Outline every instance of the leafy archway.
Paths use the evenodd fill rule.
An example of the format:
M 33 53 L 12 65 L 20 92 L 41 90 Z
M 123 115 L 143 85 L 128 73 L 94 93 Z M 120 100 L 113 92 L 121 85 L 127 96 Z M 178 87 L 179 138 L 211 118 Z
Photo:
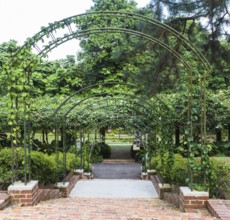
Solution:
M 209 64 L 203 55 L 185 37 L 175 30 L 165 24 L 153 19 L 137 14 L 122 12 L 116 12 L 109 11 L 105 12 L 95 12 L 73 16 L 51 24 L 27 40 L 23 47 L 13 56 L 9 66 L 6 70 L 8 74 L 8 91 L 12 108 L 10 116 L 9 123 L 12 127 L 11 131 L 12 149 L 18 144 L 17 135 L 18 130 L 17 125 L 17 119 L 20 117 L 24 118 L 24 138 L 25 160 L 27 162 L 27 147 L 29 140 L 27 133 L 27 126 L 30 116 L 30 91 L 32 87 L 30 77 L 37 62 L 29 58 L 26 60 L 22 58 L 27 55 L 32 48 L 36 49 L 38 57 L 45 57 L 52 50 L 62 44 L 74 38 L 80 38 L 88 35 L 104 33 L 108 34 L 113 33 L 128 34 L 143 40 L 154 46 L 156 45 L 166 51 L 177 60 L 179 64 L 183 66 L 186 72 L 188 92 L 188 106 L 186 110 L 188 114 L 186 134 L 187 134 L 187 142 L 190 154 L 189 159 L 191 165 L 190 180 L 192 186 L 192 173 L 193 157 L 192 149 L 195 147 L 193 143 L 193 132 L 195 123 L 200 125 L 200 139 L 203 159 L 207 160 L 207 153 L 205 149 L 206 135 L 206 87 L 205 82 L 207 75 L 211 69 Z M 194 116 L 194 99 L 198 92 L 200 99 L 199 111 L 199 117 Z M 193 85 L 199 85 L 198 89 L 194 91 Z M 25 162 L 25 177 L 27 172 L 27 166 Z M 116 22 L 111 22 L 111 18 L 116 19 Z M 156 29 L 154 34 L 149 30 Z M 184 48 L 180 52 L 178 48 Z M 99 25 L 97 19 L 101 21 Z M 168 33 L 165 39 L 165 33 Z M 204 164 L 204 170 L 207 168 Z
M 151 108 L 146 104 L 142 102 L 142 107 L 139 102 L 134 101 L 127 98 L 118 98 L 110 97 L 105 99 L 101 99 L 87 105 L 75 113 L 77 119 L 76 123 L 81 129 L 85 131 L 89 129 L 104 127 L 114 127 L 118 126 L 123 127 L 128 127 L 133 130 L 137 129 L 135 133 L 139 133 L 146 139 L 153 137 L 154 143 L 152 144 L 146 140 L 141 139 L 144 146 L 143 158 L 147 159 L 147 153 L 149 158 L 157 152 L 161 152 L 161 160 L 163 161 L 165 152 L 169 154 L 167 160 L 170 164 L 173 160 L 173 155 L 174 151 L 172 134 L 173 130 L 174 122 L 170 116 L 172 113 L 169 109 L 167 113 L 158 108 L 159 106 L 152 104 Z M 142 161 L 144 167 L 146 167 L 146 160 Z M 162 165 L 162 171 L 164 168 Z

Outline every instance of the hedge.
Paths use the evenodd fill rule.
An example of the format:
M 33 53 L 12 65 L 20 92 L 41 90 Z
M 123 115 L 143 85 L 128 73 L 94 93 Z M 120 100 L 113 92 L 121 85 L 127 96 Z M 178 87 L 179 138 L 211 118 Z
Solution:
M 49 154 L 36 151 L 31 151 L 30 155 L 31 157 L 31 173 L 32 179 L 37 180 L 44 183 L 54 183 L 58 180 L 56 179 L 63 174 L 63 154 L 59 152 L 59 160 L 58 165 L 56 159 L 56 154 L 47 155 Z M 11 181 L 12 150 L 8 148 L 3 148 L 5 149 L 0 150 L 0 181 L 6 183 L 12 182 Z M 24 152 L 24 148 L 17 148 L 15 151 L 16 162 L 15 166 L 19 170 L 17 171 L 19 180 L 23 180 L 24 158 L 23 159 Z M 77 168 L 76 167 L 80 165 L 80 160 L 77 158 L 75 158 L 75 155 L 67 152 L 66 157 L 66 168 L 67 172 Z
M 230 199 L 230 164 L 225 163 L 219 160 L 215 158 L 210 158 L 210 169 L 207 173 L 208 178 L 207 179 L 207 183 L 205 187 L 203 185 L 202 178 L 202 174 L 199 169 L 200 158 L 195 158 L 195 163 L 198 167 L 196 171 L 193 175 L 194 183 L 194 188 L 198 190 L 207 187 L 210 193 L 211 197 L 219 198 Z M 187 158 L 185 158 L 178 154 L 174 154 L 174 162 L 172 165 L 168 163 L 168 156 L 166 153 L 163 158 L 163 165 L 164 169 L 162 171 L 162 161 L 159 155 L 151 159 L 151 164 L 156 170 L 159 175 L 165 182 L 179 186 L 188 186 L 188 162 Z

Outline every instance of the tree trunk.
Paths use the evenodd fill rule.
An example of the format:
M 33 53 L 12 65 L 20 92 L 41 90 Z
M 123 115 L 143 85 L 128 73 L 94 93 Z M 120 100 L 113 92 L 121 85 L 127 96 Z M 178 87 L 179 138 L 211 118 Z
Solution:
M 222 140 L 222 134 L 220 129 L 217 129 L 216 132 L 216 142 L 221 142 Z
M 46 143 L 48 144 L 49 143 L 48 136 L 48 130 L 45 130 Z
M 230 123 L 228 126 L 228 141 L 230 141 Z
M 36 132 L 36 130 L 32 130 L 31 135 L 31 139 L 34 140 Z
M 44 145 L 45 141 L 45 132 L 46 131 L 42 130 L 42 142 Z
M 176 125 L 175 130 L 175 145 L 178 146 L 180 145 L 180 129 L 178 125 Z
M 100 128 L 100 132 L 101 142 L 104 143 L 105 143 L 105 136 L 106 128 L 102 127 L 104 128 Z

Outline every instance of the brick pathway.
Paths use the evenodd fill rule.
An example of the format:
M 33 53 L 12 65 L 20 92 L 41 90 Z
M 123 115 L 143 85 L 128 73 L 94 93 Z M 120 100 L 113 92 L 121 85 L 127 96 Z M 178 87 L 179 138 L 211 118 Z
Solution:
M 221 219 L 222 220 L 230 220 L 230 200 L 221 200 L 215 199 L 211 199 L 209 200 L 207 205 L 209 209 L 213 216 L 215 216 Z
M 187 213 L 183 213 L 173 206 L 159 199 L 120 199 L 86 198 L 63 198 L 61 199 L 51 200 L 44 202 L 32 207 L 19 207 L 9 208 L 0 212 L 0 220 L 71 220 L 75 219 L 82 220 L 144 220 L 208 220 L 215 219 L 208 214 L 206 210 L 197 210 Z

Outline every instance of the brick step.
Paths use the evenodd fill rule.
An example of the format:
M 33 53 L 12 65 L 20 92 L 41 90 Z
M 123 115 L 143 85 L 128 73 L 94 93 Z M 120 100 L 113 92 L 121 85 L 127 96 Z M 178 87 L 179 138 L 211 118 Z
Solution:
M 44 201 L 48 200 L 57 199 L 61 198 L 61 194 L 59 189 L 42 189 L 43 192 L 42 193 L 40 199 L 40 201 Z
M 228 200 L 211 199 L 209 199 L 207 203 L 207 208 L 212 215 L 222 220 L 230 220 L 230 201 Z
M 11 199 L 7 192 L 3 192 L 5 191 L 1 192 L 0 193 L 0 210 L 2 210 L 9 206 L 11 202 Z
M 33 207 L 17 207 L 14 209 L 0 212 L 1 219 L 11 219 L 12 216 L 14 220 L 29 219 L 41 219 L 45 217 L 47 219 L 60 219 L 71 220 L 76 218 L 79 219 L 109 219 L 113 220 L 122 219 L 146 219 L 169 220 L 175 220 L 179 219 L 188 220 L 194 219 L 199 220 L 203 219 L 208 220 L 212 220 L 216 218 L 212 218 L 206 210 L 194 210 L 190 213 L 184 213 L 174 206 L 159 199 L 120 199 L 98 198 L 84 198 L 79 197 L 75 198 L 64 198 L 42 202 L 37 205 Z

